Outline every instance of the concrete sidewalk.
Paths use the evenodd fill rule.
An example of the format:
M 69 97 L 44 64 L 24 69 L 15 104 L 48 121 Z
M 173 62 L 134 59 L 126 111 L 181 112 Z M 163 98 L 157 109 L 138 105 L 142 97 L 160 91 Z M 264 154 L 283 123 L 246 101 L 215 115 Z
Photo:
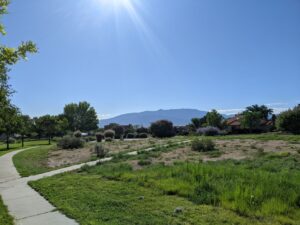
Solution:
M 78 167 L 69 168 L 65 168 L 64 170 L 55 171 L 42 175 L 34 176 L 26 178 L 21 178 L 14 166 L 12 159 L 13 156 L 21 152 L 33 148 L 28 148 L 26 149 L 18 150 L 7 154 L 1 157 L 0 158 L 0 195 L 1 195 L 5 205 L 8 207 L 9 212 L 15 219 L 16 225 L 79 225 L 76 221 L 68 218 L 62 214 L 56 211 L 55 207 L 53 206 L 35 191 L 30 187 L 28 186 L 27 182 L 31 180 L 36 180 L 45 177 L 50 176 L 67 171 L 73 170 L 83 165 L 78 165 Z
M 72 166 L 41 174 L 23 178 L 20 177 L 12 161 L 13 156 L 21 152 L 33 148 L 28 148 L 26 149 L 18 150 L 7 154 L 1 157 L 0 158 L 0 194 L 11 215 L 15 218 L 16 225 L 78 225 L 78 223 L 57 211 L 55 207 L 53 206 L 37 192 L 31 188 L 28 184 L 29 181 L 35 181 L 47 177 L 53 176 L 62 173 L 72 171 L 79 169 L 84 165 L 94 166 L 99 162 L 103 162 L 112 161 L 112 157 L 81 164 Z M 125 153 L 128 155 L 137 155 L 140 151 L 132 151 L 134 152 Z M 142 150 L 147 152 L 155 150 L 155 147 Z M 179 142 L 176 144 L 184 144 L 191 141 L 184 141 L 183 142 Z M 170 146 L 167 144 L 162 146 L 165 147 Z

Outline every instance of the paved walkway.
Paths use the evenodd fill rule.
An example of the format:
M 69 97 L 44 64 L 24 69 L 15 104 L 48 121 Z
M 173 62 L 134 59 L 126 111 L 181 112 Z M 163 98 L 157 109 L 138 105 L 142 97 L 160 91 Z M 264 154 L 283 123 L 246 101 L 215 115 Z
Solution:
M 78 225 L 78 223 L 57 211 L 55 207 L 53 206 L 37 192 L 31 188 L 28 184 L 29 181 L 35 181 L 47 177 L 53 176 L 62 173 L 80 169 L 83 165 L 87 165 L 91 166 L 95 165 L 99 162 L 104 162 L 111 161 L 112 157 L 85 163 L 64 168 L 42 174 L 21 178 L 14 165 L 12 160 L 13 156 L 23 151 L 37 147 L 32 147 L 12 152 L 0 157 L 0 194 L 11 215 L 15 218 L 16 225 Z M 137 155 L 138 151 L 126 153 L 129 155 Z M 145 149 L 142 151 L 151 151 L 155 149 L 154 147 L 152 148 Z M 188 143 L 189 141 L 178 142 L 178 144 Z M 164 145 L 162 146 L 166 147 L 169 145 Z
M 21 152 L 33 148 L 28 148 L 26 149 L 18 150 L 7 154 L 1 157 L 0 158 L 0 194 L 11 215 L 15 218 L 16 225 L 79 225 L 76 221 L 68 218 L 56 210 L 57 209 L 53 206 L 38 193 L 27 184 L 30 181 L 38 180 L 42 178 L 47 177 L 81 168 L 84 164 L 77 165 L 42 174 L 23 178 L 22 179 L 15 168 L 12 160 L 13 156 Z M 91 166 L 94 165 L 101 160 L 85 163 Z M 108 161 L 112 158 L 107 158 L 100 161 Z

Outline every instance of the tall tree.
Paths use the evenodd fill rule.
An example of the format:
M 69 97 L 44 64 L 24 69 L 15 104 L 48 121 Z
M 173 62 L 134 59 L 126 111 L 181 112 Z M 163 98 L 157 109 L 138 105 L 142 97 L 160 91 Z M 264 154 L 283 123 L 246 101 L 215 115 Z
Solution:
M 18 108 L 13 106 L 13 105 L 10 104 L 3 107 L 0 107 L 0 129 L 1 133 L 4 133 L 6 137 L 6 141 L 7 149 L 10 149 L 10 137 L 15 133 L 19 131 L 20 123 L 20 114 Z
M 300 134 L 300 103 L 299 105 L 295 107 L 292 109 L 290 109 L 279 114 L 279 115 L 276 121 L 276 125 L 277 129 L 282 131 L 289 132 L 296 134 Z
M 255 104 L 255 105 L 250 106 L 246 108 L 246 111 L 256 113 L 260 113 L 261 117 L 261 119 L 263 119 L 268 120 L 271 115 L 272 115 L 273 111 L 273 109 L 271 109 L 264 105 L 258 106 L 260 105 Z
M 200 118 L 193 118 L 191 119 L 192 125 L 195 129 L 197 129 L 205 125 L 207 121 L 207 119 L 206 114 L 204 117 Z
M 259 129 L 261 122 L 261 113 L 257 111 L 256 111 L 253 112 L 245 110 L 247 111 L 243 112 L 241 119 L 241 126 L 243 129 L 247 129 L 251 132 L 256 129 Z
M 19 121 L 20 119 L 19 128 L 20 129 L 18 129 L 21 135 L 22 147 L 24 147 L 24 138 L 25 136 L 29 136 L 31 134 L 33 127 L 33 122 L 31 118 L 29 117 L 31 116 L 25 115 L 20 115 Z
M 35 121 L 36 125 L 42 132 L 47 138 L 48 136 L 49 145 L 51 144 L 51 140 L 52 138 L 56 133 L 58 129 L 57 117 L 49 115 L 45 115 L 45 116 L 40 117 Z
M 222 124 L 223 116 L 215 110 L 211 110 L 213 111 L 207 113 L 206 118 L 207 125 L 215 127 L 217 127 L 221 128 Z
M 95 110 L 89 103 L 85 102 L 79 102 L 79 104 L 72 103 L 65 106 L 64 109 L 64 115 L 68 121 L 70 130 L 74 131 L 78 130 L 83 131 L 89 131 L 97 129 L 99 121 Z
M 1 129 L 10 136 L 12 131 L 14 131 L 15 125 L 19 122 L 18 117 L 19 111 L 16 106 L 12 105 L 10 101 L 10 98 L 13 93 L 13 90 L 9 84 L 9 79 L 8 72 L 10 71 L 10 67 L 15 64 L 21 59 L 26 59 L 27 53 L 34 53 L 38 51 L 34 43 L 30 41 L 24 42 L 18 47 L 14 48 L 3 45 L 0 44 L 0 111 L 1 109 L 0 116 L 0 131 Z M 9 0 L 0 0 L 0 17 L 7 13 L 7 8 L 9 4 Z M 0 32 L 3 36 L 6 34 L 4 26 L 0 21 Z M 9 141 L 9 137 L 7 134 L 7 148 L 9 148 L 8 139 Z

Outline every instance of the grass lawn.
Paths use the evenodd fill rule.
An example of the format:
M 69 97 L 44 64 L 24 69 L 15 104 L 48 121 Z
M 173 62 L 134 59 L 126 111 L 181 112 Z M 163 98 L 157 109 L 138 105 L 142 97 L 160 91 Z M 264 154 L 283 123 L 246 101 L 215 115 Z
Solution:
M 299 142 L 300 144 L 300 135 L 287 134 L 273 133 L 265 133 L 261 134 L 248 134 L 234 135 L 230 135 L 215 137 L 214 138 L 227 140 L 238 139 L 251 139 L 264 141 L 275 140 L 281 140 L 291 142 Z
M 21 152 L 17 154 L 13 157 L 13 161 L 16 168 L 22 177 L 27 177 L 27 176 L 39 174 L 47 172 L 53 170 L 53 168 L 49 168 L 47 165 L 47 156 L 50 151 L 56 147 L 53 145 L 45 145 L 47 146 L 42 146 Z
M 1 196 L 0 198 L 0 225 L 13 225 L 14 223 L 13 224 L 13 219 L 8 213 L 6 206 L 5 207 L 2 201 Z
M 208 163 L 178 163 L 172 166 L 157 165 L 146 166 L 141 170 L 133 170 L 130 165 L 122 163 L 111 163 L 90 167 L 84 167 L 79 172 L 68 173 L 29 183 L 60 210 L 84 225 L 109 224 L 271 224 L 290 224 L 298 225 L 300 220 L 300 157 L 289 155 L 268 154 L 261 157 L 256 160 L 232 161 L 227 161 Z M 176 213 L 173 211 L 178 207 L 184 211 Z
M 22 149 L 21 143 L 10 144 L 10 150 L 7 150 L 6 148 L 6 144 L 2 142 L 0 142 L 0 156 L 1 156 L 7 153 L 20 149 Z M 24 148 L 32 147 L 35 146 L 44 145 L 48 145 L 48 141 L 46 140 L 36 140 L 32 141 L 26 141 L 24 144 Z

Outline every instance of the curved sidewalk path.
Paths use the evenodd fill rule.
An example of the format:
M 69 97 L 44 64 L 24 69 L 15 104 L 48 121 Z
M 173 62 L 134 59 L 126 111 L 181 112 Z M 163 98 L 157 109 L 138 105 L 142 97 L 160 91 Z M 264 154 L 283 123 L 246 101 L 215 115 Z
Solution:
M 6 154 L 0 158 L 0 195 L 2 198 L 4 203 L 8 208 L 10 215 L 14 217 L 16 225 L 79 225 L 76 221 L 67 217 L 61 213 L 37 192 L 31 188 L 28 184 L 29 181 L 35 181 L 44 178 L 56 175 L 61 173 L 73 171 L 79 169 L 84 165 L 94 166 L 99 162 L 103 162 L 112 161 L 112 157 L 72 166 L 37 175 L 21 178 L 14 165 L 12 160 L 13 156 L 23 151 L 35 148 L 37 147 L 28 148 L 19 150 Z M 132 151 L 134 152 L 125 153 L 128 155 L 137 155 L 140 151 Z M 156 148 L 153 147 L 142 150 L 146 152 L 154 150 Z M 184 141 L 183 142 L 179 142 L 176 144 L 183 144 L 191 141 Z M 161 146 L 165 147 L 170 146 L 167 144 Z
M 0 194 L 2 197 L 4 203 L 8 208 L 9 212 L 15 219 L 16 225 L 78 225 L 78 223 L 57 211 L 55 207 L 53 206 L 38 193 L 27 184 L 30 181 L 38 180 L 47 177 L 81 168 L 84 164 L 95 165 L 99 160 L 69 167 L 34 176 L 23 178 L 21 178 L 14 165 L 12 160 L 13 156 L 21 152 L 33 148 L 27 148 L 25 149 L 19 150 L 6 154 L 0 158 Z M 108 161 L 112 158 L 102 159 L 101 161 Z

